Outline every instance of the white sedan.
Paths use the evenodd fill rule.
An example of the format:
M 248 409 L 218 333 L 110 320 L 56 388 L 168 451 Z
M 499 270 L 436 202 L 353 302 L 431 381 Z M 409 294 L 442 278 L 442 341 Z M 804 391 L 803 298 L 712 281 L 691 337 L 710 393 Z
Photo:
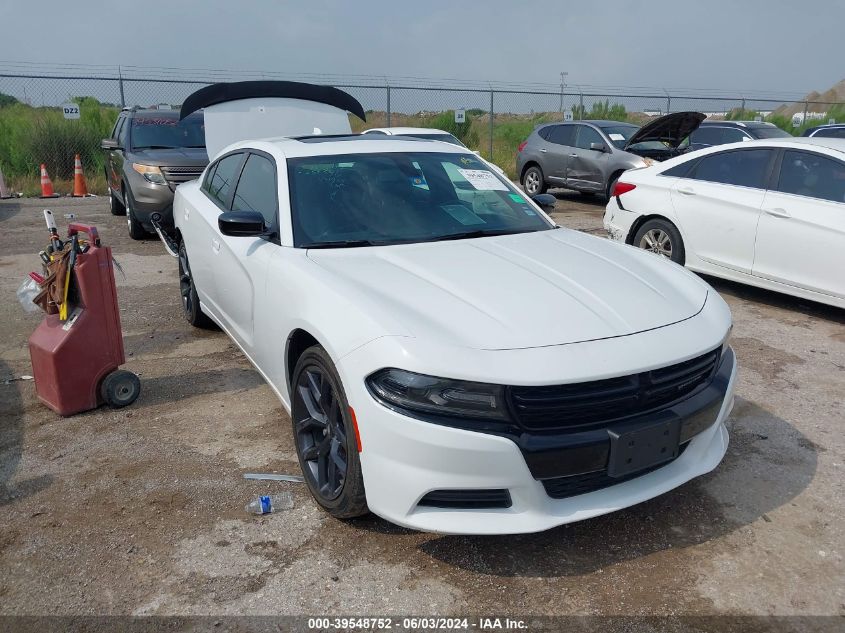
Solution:
M 827 138 L 765 139 L 715 147 L 691 153 L 644 169 L 624 173 L 606 207 L 604 226 L 611 238 L 654 252 L 695 271 L 845 308 L 845 139 Z
M 338 519 L 371 512 L 402 526 L 445 533 L 491 534 L 532 532 L 610 512 L 653 498 L 717 467 L 729 441 L 724 422 L 732 409 L 736 362 L 728 341 L 732 317 L 723 299 L 695 275 L 637 250 L 556 226 L 538 205 L 465 148 L 426 140 L 350 135 L 346 109 L 363 117 L 362 106 L 340 91 L 269 81 L 206 87 L 187 100 L 182 115 L 203 107 L 211 162 L 199 180 L 179 186 L 175 196 L 182 306 L 190 324 L 217 323 L 238 345 L 276 393 L 291 418 L 293 439 L 306 483 L 316 503 Z M 241 137 L 245 132 L 286 137 L 261 140 Z

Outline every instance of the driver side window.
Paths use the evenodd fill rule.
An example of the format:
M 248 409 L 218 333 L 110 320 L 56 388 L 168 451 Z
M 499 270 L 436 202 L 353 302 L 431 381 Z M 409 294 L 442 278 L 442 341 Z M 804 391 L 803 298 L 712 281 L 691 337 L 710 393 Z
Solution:
M 261 213 L 267 227 L 275 227 L 277 210 L 277 195 L 276 172 L 273 161 L 262 155 L 250 153 L 244 167 L 237 185 L 232 204 L 232 211 L 255 211 Z

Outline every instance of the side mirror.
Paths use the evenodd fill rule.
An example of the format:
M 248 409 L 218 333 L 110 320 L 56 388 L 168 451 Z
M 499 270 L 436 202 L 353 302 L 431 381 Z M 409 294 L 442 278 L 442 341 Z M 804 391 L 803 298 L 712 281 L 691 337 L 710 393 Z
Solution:
M 553 209 L 555 206 L 557 200 L 554 195 L 550 194 L 538 194 L 532 197 L 531 196 L 532 201 L 542 208 L 547 209 Z
M 596 151 L 603 152 L 603 153 L 607 151 L 607 147 L 602 143 L 596 143 L 594 142 L 590 144 L 590 149 Z
M 119 141 L 109 138 L 101 140 L 101 149 L 106 150 L 118 150 L 123 149 L 118 142 Z
M 264 218 L 259 212 L 253 211 L 229 211 L 221 214 L 218 218 L 218 224 L 220 231 L 223 235 L 240 237 L 259 236 L 266 234 L 266 227 L 264 222 Z

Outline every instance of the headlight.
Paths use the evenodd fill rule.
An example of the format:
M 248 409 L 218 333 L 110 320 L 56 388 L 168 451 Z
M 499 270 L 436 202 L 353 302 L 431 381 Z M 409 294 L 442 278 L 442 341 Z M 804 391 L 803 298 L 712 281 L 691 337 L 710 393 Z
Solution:
M 132 168 L 137 172 L 143 175 L 147 181 L 156 184 L 166 184 L 166 180 L 159 167 L 158 166 L 148 165 L 136 163 L 132 163 Z
M 503 386 L 490 384 L 441 378 L 420 374 L 388 367 L 369 376 L 366 381 L 371 393 L 383 403 L 412 411 L 442 415 L 504 420 L 508 419 Z

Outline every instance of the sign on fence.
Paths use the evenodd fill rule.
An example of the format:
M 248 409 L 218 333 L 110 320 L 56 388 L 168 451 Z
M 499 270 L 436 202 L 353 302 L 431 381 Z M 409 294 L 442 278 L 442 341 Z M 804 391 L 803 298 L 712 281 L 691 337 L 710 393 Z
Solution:
M 830 125 L 832 125 L 836 123 L 836 119 L 834 118 L 829 118 L 828 123 Z
M 455 123 L 465 123 L 466 121 L 465 112 L 464 108 L 459 110 L 455 110 Z
M 63 113 L 65 119 L 80 119 L 80 114 L 79 105 L 75 103 L 67 103 L 62 105 Z
M 569 122 L 573 121 L 573 113 L 571 110 L 567 110 L 563 113 L 564 117 L 563 121 Z

